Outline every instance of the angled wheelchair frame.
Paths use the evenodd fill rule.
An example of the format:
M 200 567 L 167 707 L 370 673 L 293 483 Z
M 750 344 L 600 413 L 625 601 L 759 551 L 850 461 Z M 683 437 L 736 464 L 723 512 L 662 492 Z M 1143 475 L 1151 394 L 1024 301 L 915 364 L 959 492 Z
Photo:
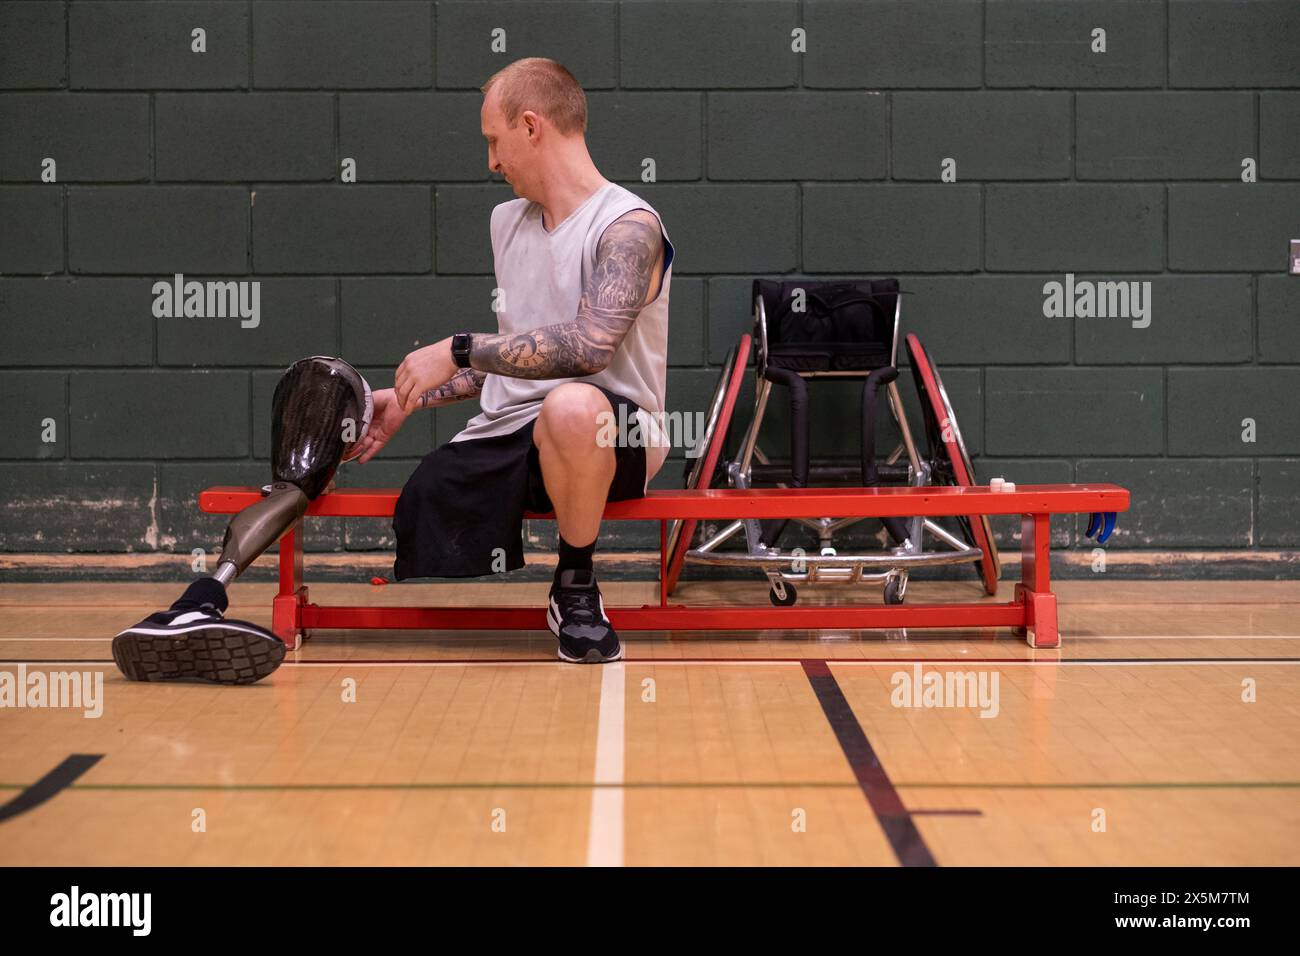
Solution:
M 736 519 L 696 547 L 690 548 L 695 522 L 675 522 L 670 536 L 668 588 L 671 593 L 685 563 L 760 569 L 770 582 L 770 601 L 781 607 L 796 603 L 797 585 L 883 583 L 885 604 L 903 603 L 911 569 L 965 563 L 976 563 L 986 593 L 996 595 L 1000 573 L 1000 561 L 987 515 L 958 516 L 960 538 L 927 516 L 882 519 L 896 546 L 871 554 L 839 554 L 834 545 L 835 534 L 865 518 L 853 517 L 791 518 L 817 534 L 821 553 L 801 555 L 764 543 L 764 522 L 758 519 Z M 878 374 L 901 440 L 881 464 L 875 461 L 874 421 L 864 422 L 863 469 L 810 465 L 809 482 L 821 479 L 872 486 L 886 483 L 921 488 L 936 485 L 974 486 L 976 479 L 956 416 L 936 367 L 915 334 L 905 339 L 925 423 L 927 446 L 924 455 L 913 437 L 896 381 L 902 292 L 896 290 L 888 367 Z M 755 410 L 741 441 L 737 459 L 720 463 L 727 487 L 747 489 L 764 480 L 786 489 L 792 470 L 773 465 L 757 442 L 774 383 L 768 375 L 769 353 L 767 305 L 760 291 L 754 298 L 754 336 L 757 340 Z M 751 337 L 745 334 L 728 355 L 710 407 L 709 418 L 686 488 L 712 487 L 751 346 Z M 803 379 L 840 378 L 866 379 L 871 372 L 856 370 L 792 371 Z M 743 532 L 746 551 L 720 551 L 723 544 Z M 934 551 L 925 549 L 926 534 L 939 545 Z M 825 280 L 808 280 L 808 287 L 834 284 Z M 874 416 L 874 404 L 863 403 Z

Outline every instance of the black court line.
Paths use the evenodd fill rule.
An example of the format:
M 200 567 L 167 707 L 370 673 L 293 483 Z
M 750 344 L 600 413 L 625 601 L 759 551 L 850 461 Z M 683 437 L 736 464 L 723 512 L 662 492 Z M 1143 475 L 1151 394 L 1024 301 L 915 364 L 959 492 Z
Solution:
M 103 754 L 72 754 L 43 777 L 24 790 L 11 800 L 0 807 L 0 823 L 34 808 L 46 802 L 71 785 L 87 771 L 103 758 Z
M 803 661 L 803 668 L 860 786 L 878 820 L 900 864 L 904 866 L 937 866 L 916 825 L 880 762 L 829 667 L 826 661 Z

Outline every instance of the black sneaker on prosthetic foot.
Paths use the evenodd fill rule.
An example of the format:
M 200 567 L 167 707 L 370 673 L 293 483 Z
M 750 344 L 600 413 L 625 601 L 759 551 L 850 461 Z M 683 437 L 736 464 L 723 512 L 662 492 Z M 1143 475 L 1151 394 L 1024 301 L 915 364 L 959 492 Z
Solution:
M 228 684 L 250 684 L 272 673 L 284 659 L 286 645 L 276 635 L 250 622 L 224 619 L 227 602 L 224 587 L 213 578 L 203 578 L 192 583 L 183 596 L 166 611 L 158 612 L 115 635 L 112 646 L 115 663 L 127 678 L 140 681 L 199 680 Z
M 561 660 L 573 663 L 604 663 L 622 659 L 622 649 L 617 635 L 605 615 L 601 596 L 592 570 L 561 570 L 551 588 L 547 617 L 548 625 L 559 641 L 558 655 Z

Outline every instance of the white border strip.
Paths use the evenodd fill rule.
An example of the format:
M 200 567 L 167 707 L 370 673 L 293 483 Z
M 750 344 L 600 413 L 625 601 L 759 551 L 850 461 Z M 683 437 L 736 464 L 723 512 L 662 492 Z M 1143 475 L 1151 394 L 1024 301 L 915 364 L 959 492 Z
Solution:
M 624 797 L 626 676 L 623 662 L 602 665 L 599 713 L 594 774 L 586 863 L 588 867 L 624 866 Z

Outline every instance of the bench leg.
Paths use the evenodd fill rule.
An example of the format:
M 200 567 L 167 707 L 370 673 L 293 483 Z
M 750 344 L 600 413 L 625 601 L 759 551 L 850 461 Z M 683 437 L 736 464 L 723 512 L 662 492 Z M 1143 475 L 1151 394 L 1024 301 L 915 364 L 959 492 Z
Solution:
M 660 519 L 660 551 L 659 556 L 660 560 L 659 581 L 659 604 L 662 608 L 667 605 L 668 549 L 668 519 Z
M 283 535 L 280 541 L 279 560 L 279 591 L 273 602 L 272 631 L 284 641 L 289 650 L 297 650 L 309 633 L 302 627 L 302 607 L 307 603 L 308 595 L 307 587 L 303 583 L 303 552 L 301 528 L 300 524 Z
M 1060 636 L 1057 625 L 1057 601 L 1055 593 L 1031 591 L 1018 583 L 1015 588 L 1015 600 L 1024 604 L 1027 622 L 1025 626 L 1015 628 L 1016 633 L 1026 637 L 1027 643 L 1033 648 L 1055 648 L 1060 646 Z
M 1025 624 L 1014 629 L 1017 634 L 1024 636 L 1031 647 L 1040 648 L 1060 647 L 1060 636 L 1057 624 L 1057 601 L 1050 584 L 1050 514 L 1027 514 L 1022 516 L 1022 559 L 1021 582 L 1015 586 L 1015 600 L 1024 606 Z

